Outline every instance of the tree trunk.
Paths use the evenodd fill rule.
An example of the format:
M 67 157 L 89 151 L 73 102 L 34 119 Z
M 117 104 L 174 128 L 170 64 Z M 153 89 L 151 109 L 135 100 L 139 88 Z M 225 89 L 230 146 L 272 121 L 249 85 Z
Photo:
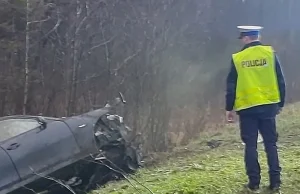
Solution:
M 30 5 L 29 0 L 27 0 L 26 3 L 26 34 L 25 57 L 25 62 L 24 71 L 25 75 L 24 90 L 23 107 L 23 115 L 25 115 L 27 114 L 26 110 L 27 106 L 28 95 L 29 81 L 29 46 L 30 42 L 29 31 L 29 11 Z
M 76 15 L 76 21 L 74 38 L 73 45 L 73 53 L 72 72 L 72 78 L 71 83 L 69 100 L 68 107 L 68 115 L 72 115 L 75 114 L 76 111 L 75 102 L 77 91 L 77 78 L 79 61 L 78 58 L 79 40 L 79 27 L 80 29 L 79 21 L 81 13 L 81 7 L 80 0 L 77 0 Z

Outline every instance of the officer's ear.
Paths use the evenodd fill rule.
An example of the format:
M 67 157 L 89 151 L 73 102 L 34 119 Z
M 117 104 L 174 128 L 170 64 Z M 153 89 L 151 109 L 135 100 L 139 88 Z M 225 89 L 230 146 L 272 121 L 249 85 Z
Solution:
M 258 36 L 258 40 L 261 41 L 262 37 L 260 33 Z

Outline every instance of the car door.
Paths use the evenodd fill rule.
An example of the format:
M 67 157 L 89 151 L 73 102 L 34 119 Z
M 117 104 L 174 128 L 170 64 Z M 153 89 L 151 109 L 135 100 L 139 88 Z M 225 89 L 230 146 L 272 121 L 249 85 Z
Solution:
M 9 154 L 13 161 L 20 176 L 23 180 L 28 178 L 36 173 L 46 172 L 46 171 L 50 172 L 67 164 L 71 162 L 74 155 L 81 153 L 73 135 L 68 127 L 64 122 L 60 121 L 48 121 L 47 125 L 44 129 L 37 123 L 36 127 L 10 139 L 6 141 L 0 146 Z M 30 120 L 25 118 L 22 122 L 26 123 Z M 32 118 L 30 121 L 32 122 Z
M 20 178 L 9 156 L 4 150 L 0 148 L 0 191 L 11 185 L 16 183 L 20 181 Z

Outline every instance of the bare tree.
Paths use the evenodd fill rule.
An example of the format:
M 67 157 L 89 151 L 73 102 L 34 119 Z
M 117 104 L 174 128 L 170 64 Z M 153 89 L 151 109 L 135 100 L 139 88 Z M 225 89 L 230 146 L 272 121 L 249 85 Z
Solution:
M 25 75 L 24 90 L 23 108 L 23 112 L 24 116 L 26 113 L 26 109 L 28 96 L 29 82 L 29 67 L 28 63 L 29 57 L 29 48 L 30 44 L 29 29 L 30 22 L 29 20 L 30 4 L 30 0 L 26 0 L 26 34 L 25 57 L 25 62 L 24 71 Z

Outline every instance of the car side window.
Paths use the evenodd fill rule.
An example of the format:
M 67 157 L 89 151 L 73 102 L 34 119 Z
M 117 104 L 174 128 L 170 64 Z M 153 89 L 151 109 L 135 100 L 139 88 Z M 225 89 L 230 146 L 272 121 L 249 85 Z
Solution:
M 36 120 L 32 119 L 6 119 L 8 120 L 4 120 L 0 121 L 0 142 L 4 141 L 13 137 L 21 134 L 36 128 L 40 126 L 40 125 Z

